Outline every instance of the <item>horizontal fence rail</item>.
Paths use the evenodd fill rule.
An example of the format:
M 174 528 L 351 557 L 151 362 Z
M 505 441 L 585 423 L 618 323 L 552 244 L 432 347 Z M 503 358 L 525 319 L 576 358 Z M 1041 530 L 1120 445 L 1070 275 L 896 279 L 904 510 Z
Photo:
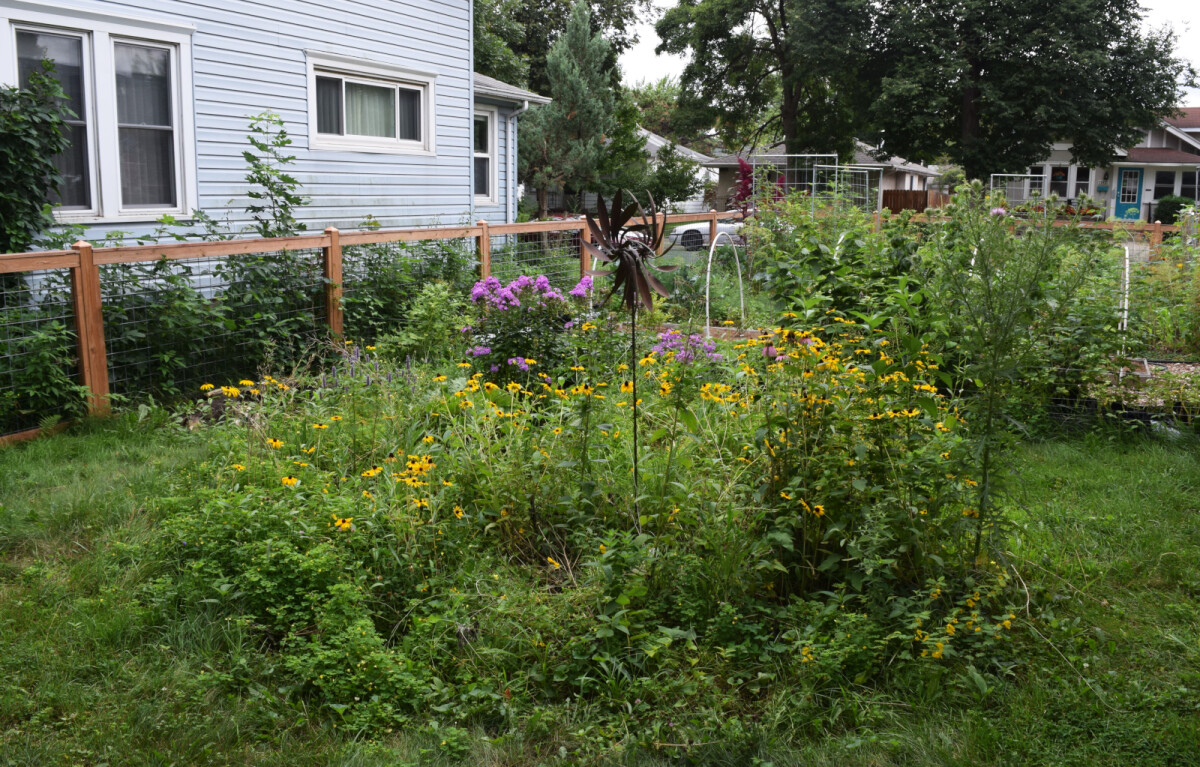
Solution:
M 508 281 L 522 274 L 544 274 L 558 287 L 571 288 L 592 266 L 582 243 L 592 239 L 585 218 L 526 223 L 370 230 L 343 232 L 335 228 L 302 236 L 98 247 L 81 240 L 70 249 L 0 255 L 0 445 L 40 433 L 48 417 L 107 413 L 115 396 L 184 391 L 203 382 L 243 379 L 283 344 L 297 359 L 305 341 L 327 334 L 365 340 L 403 323 L 406 308 L 427 281 L 495 277 Z M 741 218 L 742 213 L 714 211 L 660 216 L 664 225 L 707 224 L 709 238 L 715 236 L 718 221 Z M 54 398 L 72 390 L 83 391 L 76 406 L 55 405 Z
M 0 255 L 0 444 L 28 436 L 47 426 L 46 417 L 106 413 L 114 396 L 181 392 L 207 380 L 224 381 L 247 377 L 282 346 L 296 359 L 306 344 L 330 333 L 365 341 L 404 323 L 406 310 L 425 283 L 494 277 L 508 281 L 521 274 L 545 274 L 556 287 L 568 288 L 593 267 L 582 244 L 592 239 L 585 218 L 496 225 L 481 221 L 473 225 L 342 232 L 335 228 L 303 236 L 102 247 L 81 241 L 70 249 Z M 659 214 L 669 230 L 685 224 L 700 224 L 683 242 L 709 244 L 717 235 L 719 222 L 742 219 L 742 212 Z M 1177 225 L 1082 222 L 1077 226 L 1144 237 L 1153 253 L 1161 246 L 1164 234 L 1181 231 Z M 83 393 L 74 409 L 54 406 L 54 395 L 72 389 Z M 932 211 L 913 220 L 937 223 L 937 214 Z

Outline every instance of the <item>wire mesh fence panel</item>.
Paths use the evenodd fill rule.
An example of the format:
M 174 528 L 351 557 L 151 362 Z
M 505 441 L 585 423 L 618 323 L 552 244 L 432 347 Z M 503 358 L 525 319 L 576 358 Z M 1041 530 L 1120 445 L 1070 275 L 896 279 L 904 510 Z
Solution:
M 108 265 L 100 267 L 102 306 L 111 391 L 122 396 L 177 394 L 207 382 L 222 384 L 254 376 L 260 367 L 284 368 L 301 361 L 324 334 L 324 282 L 320 249 L 306 249 L 218 257 Z
M 576 285 L 580 278 L 580 230 L 567 230 L 516 234 L 496 235 L 491 238 L 491 274 L 502 282 L 508 282 L 522 275 L 536 276 L 545 274 L 553 287 L 568 290 Z
M 992 197 L 1002 196 L 1007 203 L 1011 212 L 1017 213 L 1024 212 L 1036 212 L 1037 202 L 1045 197 L 1045 177 L 1040 174 L 991 174 L 989 187 Z
M 789 195 L 800 192 L 812 195 L 817 194 L 822 186 L 823 174 L 818 170 L 818 166 L 836 166 L 838 161 L 837 154 L 815 154 L 809 155 L 774 153 L 753 154 L 751 164 L 754 171 L 755 185 L 761 187 L 766 183 L 772 184 L 780 195 Z
M 77 349 L 69 269 L 57 269 L 0 275 L 0 436 L 38 427 L 45 419 L 56 416 L 68 417 L 80 414 L 84 411 L 83 393 L 78 386 Z
M 409 311 L 425 285 L 436 282 L 447 283 L 456 291 L 464 295 L 474 281 L 478 264 L 475 238 L 451 238 L 408 242 L 388 242 L 343 247 L 343 296 L 344 326 L 346 338 L 367 343 L 406 323 Z

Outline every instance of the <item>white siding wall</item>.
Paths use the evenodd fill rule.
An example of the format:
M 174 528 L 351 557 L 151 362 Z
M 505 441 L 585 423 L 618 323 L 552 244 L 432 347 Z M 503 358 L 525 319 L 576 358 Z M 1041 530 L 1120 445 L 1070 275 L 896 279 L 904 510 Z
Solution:
M 471 219 L 472 194 L 470 185 L 472 108 L 470 18 L 472 0 L 376 0 L 95 0 L 91 2 L 73 1 L 46 4 L 193 24 L 193 62 L 180 62 L 185 71 L 191 66 L 194 90 L 198 195 L 200 209 L 238 229 L 247 223 L 244 149 L 250 116 L 268 110 L 281 114 L 292 141 L 293 173 L 313 202 L 300 213 L 310 232 L 329 226 L 355 229 L 366 214 L 374 215 L 384 226 L 454 224 Z M 347 55 L 436 75 L 435 156 L 422 156 L 308 149 L 306 50 Z M 153 229 L 153 224 L 131 225 L 123 222 L 118 228 L 137 233 Z M 88 233 L 92 237 L 115 226 L 100 224 Z

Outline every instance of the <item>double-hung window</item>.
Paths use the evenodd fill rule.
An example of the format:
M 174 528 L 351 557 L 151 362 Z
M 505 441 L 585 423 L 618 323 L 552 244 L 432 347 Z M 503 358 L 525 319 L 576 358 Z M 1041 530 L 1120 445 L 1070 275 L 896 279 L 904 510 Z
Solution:
M 1184 171 L 1182 175 L 1180 195 L 1187 198 L 1195 200 L 1200 198 L 1198 186 L 1198 177 L 1200 174 L 1196 171 Z
M 393 153 L 432 154 L 434 150 L 433 95 L 433 76 L 410 71 L 389 65 L 325 53 L 311 52 L 307 52 L 309 79 L 309 145 L 311 149 L 322 149 Z
M 473 159 L 474 193 L 477 203 L 497 203 L 497 138 L 496 133 L 497 111 L 489 109 L 482 109 L 475 112 L 473 126 Z
M 48 59 L 65 96 L 67 149 L 54 159 L 61 178 L 54 212 L 61 221 L 84 223 L 150 221 L 164 215 L 187 215 L 195 206 L 195 159 L 190 80 L 191 28 L 180 24 L 22 3 L 20 8 L 0 8 L 0 31 L 6 38 L 0 50 L 0 83 L 15 83 L 25 88 Z
M 1155 175 L 1154 190 L 1154 199 L 1156 200 L 1173 195 L 1175 191 L 1176 171 L 1156 171 Z
M 1077 167 L 1075 170 L 1075 179 L 1072 197 L 1076 199 L 1085 195 L 1090 195 L 1090 182 L 1091 176 L 1090 169 L 1086 167 Z

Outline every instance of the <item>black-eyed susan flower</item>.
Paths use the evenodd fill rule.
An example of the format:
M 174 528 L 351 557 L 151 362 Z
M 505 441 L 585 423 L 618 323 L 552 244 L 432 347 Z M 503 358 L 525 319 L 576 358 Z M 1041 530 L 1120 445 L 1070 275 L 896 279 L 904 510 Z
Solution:
M 267 440 L 267 443 L 271 448 L 276 449 L 283 447 L 284 443 L 282 440 L 274 438 Z
M 210 383 L 205 383 L 200 386 L 200 390 L 203 392 L 207 392 L 212 390 L 216 387 Z
M 317 423 L 312 425 L 312 428 L 316 430 L 324 430 L 330 427 L 326 424 Z
M 633 389 L 633 381 L 623 381 L 620 386 L 619 389 L 621 393 L 632 393 Z
M 343 418 L 343 417 L 339 415 L 335 415 L 330 417 L 330 420 L 334 422 L 338 422 L 344 419 Z
M 550 565 L 552 569 L 560 569 L 562 565 L 553 558 L 548 556 L 547 560 Z
M 295 487 L 299 482 L 299 478 L 292 476 L 282 476 L 281 481 L 282 485 L 288 487 Z
M 432 380 L 435 382 L 443 382 L 447 380 L 447 376 L 443 374 L 439 374 L 434 376 Z
M 234 470 L 239 472 L 244 471 L 246 467 L 244 465 L 240 464 L 233 464 L 232 467 Z

